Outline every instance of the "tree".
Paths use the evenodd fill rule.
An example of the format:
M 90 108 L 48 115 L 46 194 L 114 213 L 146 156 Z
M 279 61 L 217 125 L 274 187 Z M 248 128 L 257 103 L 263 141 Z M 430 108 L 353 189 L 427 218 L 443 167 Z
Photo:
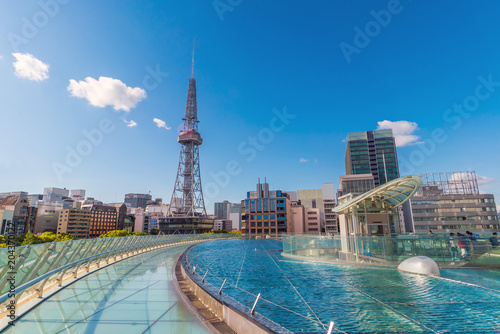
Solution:
M 153 228 L 152 230 L 151 228 L 150 234 L 153 235 L 158 235 L 159 233 L 159 229 L 155 228 Z
M 55 238 L 55 241 L 66 241 L 78 239 L 76 237 L 68 233 L 59 233 L 61 234 L 57 234 Z
M 99 238 L 116 237 L 120 237 L 129 236 L 133 235 L 133 234 L 126 230 L 112 230 L 114 231 L 110 231 L 105 234 L 100 235 Z
M 23 246 L 26 245 L 30 245 L 39 244 L 45 242 L 40 237 L 35 235 L 30 232 L 29 233 L 25 235 L 24 239 L 21 245 Z
M 41 234 L 39 238 L 45 243 L 52 242 L 56 239 L 56 234 L 55 234 L 52 232 L 45 232 Z

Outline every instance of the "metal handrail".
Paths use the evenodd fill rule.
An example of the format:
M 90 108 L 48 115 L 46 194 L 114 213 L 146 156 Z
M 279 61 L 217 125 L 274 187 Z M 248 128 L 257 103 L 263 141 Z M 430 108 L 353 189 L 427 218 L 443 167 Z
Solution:
M 50 277 L 66 269 L 70 269 L 72 267 L 79 266 L 76 268 L 80 268 L 82 264 L 88 261 L 90 263 L 94 259 L 98 257 L 116 252 L 124 251 L 135 246 L 130 246 L 117 249 L 111 250 L 104 253 L 96 254 L 90 256 L 70 263 L 63 266 L 59 267 L 36 278 L 14 289 L 13 292 L 18 296 L 24 292 L 38 283 L 50 279 Z M 8 292 L 1 296 L 0 297 L 0 304 L 4 303 L 12 297 L 9 297 L 9 292 Z M 150 245 L 144 244 L 145 247 L 152 246 L 154 245 Z M 75 269 L 75 276 L 77 273 Z M 41 292 L 39 290 L 39 295 Z M 62 277 L 59 278 L 62 280 Z

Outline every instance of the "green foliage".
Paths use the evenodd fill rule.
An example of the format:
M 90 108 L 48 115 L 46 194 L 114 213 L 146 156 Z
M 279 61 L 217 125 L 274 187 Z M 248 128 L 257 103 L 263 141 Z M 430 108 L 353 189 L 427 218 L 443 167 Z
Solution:
M 138 236 L 149 235 L 145 232 L 133 232 L 133 235 Z
M 6 240 L 4 235 L 0 235 L 0 244 L 6 244 Z
M 231 231 L 228 233 L 232 234 L 236 234 L 241 235 L 241 231 L 237 230 L 238 231 Z
M 228 232 L 224 230 L 215 230 L 214 232 L 213 228 L 211 231 L 203 233 L 204 234 L 219 234 L 228 233 L 232 233 L 232 231 L 230 232 Z
M 158 235 L 159 233 L 159 229 L 155 228 L 153 228 L 150 232 L 151 235 Z
M 66 241 L 78 239 L 76 237 L 68 233 L 59 233 L 61 234 L 57 234 L 55 238 L 55 241 Z
M 0 243 L 0 248 L 6 248 L 9 246 L 5 243 Z
M 100 235 L 99 238 L 117 237 L 121 237 L 130 236 L 134 235 L 134 234 L 126 230 L 112 230 L 114 231 L 110 231 L 105 234 Z
M 42 238 L 29 232 L 30 233 L 26 234 L 21 245 L 23 246 L 26 245 L 30 245 L 39 244 L 44 242 Z
M 44 243 L 53 242 L 56 238 L 56 234 L 55 234 L 52 232 L 43 232 L 39 237 Z

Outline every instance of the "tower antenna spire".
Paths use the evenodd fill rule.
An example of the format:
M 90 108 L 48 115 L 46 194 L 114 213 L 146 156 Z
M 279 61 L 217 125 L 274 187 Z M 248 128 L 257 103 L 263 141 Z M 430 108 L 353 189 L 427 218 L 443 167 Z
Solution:
M 193 48 L 192 63 L 192 78 L 194 78 L 194 62 L 195 46 L 195 39 L 193 39 Z

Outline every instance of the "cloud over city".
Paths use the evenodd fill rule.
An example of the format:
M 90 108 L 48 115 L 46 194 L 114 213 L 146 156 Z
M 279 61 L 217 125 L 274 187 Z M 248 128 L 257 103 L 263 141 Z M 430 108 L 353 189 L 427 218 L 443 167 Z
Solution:
M 137 123 L 136 122 L 132 120 L 128 121 L 124 119 L 123 121 L 127 124 L 127 127 L 131 127 L 129 128 L 136 127 L 137 125 Z
M 418 124 L 414 122 L 406 121 L 393 121 L 385 120 L 377 122 L 378 124 L 377 130 L 392 129 L 396 144 L 397 147 L 401 147 L 418 144 L 422 143 L 420 136 L 415 135 L 414 133 L 418 128 Z
M 22 78 L 34 81 L 41 81 L 45 80 L 49 78 L 48 71 L 49 73 L 49 65 L 45 63 L 36 58 L 32 54 L 26 53 L 12 53 L 16 60 L 13 64 L 15 71 L 15 75 Z
M 159 128 L 163 128 L 167 130 L 169 130 L 172 128 L 168 126 L 165 121 L 162 120 L 157 118 L 154 118 L 153 121 L 157 126 Z
M 132 88 L 128 86 L 120 80 L 102 76 L 97 80 L 88 76 L 84 81 L 77 81 L 73 79 L 70 79 L 70 83 L 67 88 L 73 97 L 84 98 L 93 106 L 103 108 L 107 106 L 113 106 L 114 110 L 123 110 L 127 112 L 136 107 L 137 104 L 147 97 L 146 91 L 139 87 Z

